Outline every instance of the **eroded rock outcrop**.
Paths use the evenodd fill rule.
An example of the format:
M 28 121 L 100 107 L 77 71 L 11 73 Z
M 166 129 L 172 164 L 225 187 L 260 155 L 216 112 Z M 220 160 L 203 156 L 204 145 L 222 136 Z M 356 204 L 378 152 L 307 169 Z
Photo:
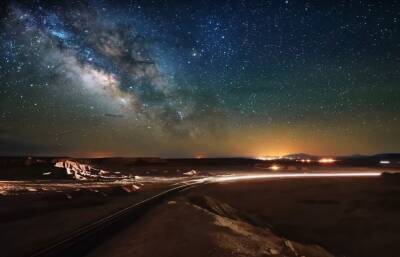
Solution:
M 120 174 L 119 172 L 115 172 L 103 170 L 95 168 L 90 165 L 86 164 L 82 164 L 78 162 L 69 160 L 63 160 L 65 161 L 60 161 L 55 164 L 55 167 L 62 168 L 66 170 L 67 174 L 72 175 L 75 179 L 80 180 L 101 179 L 114 180 L 121 179 L 125 179 L 129 178 L 128 176 Z

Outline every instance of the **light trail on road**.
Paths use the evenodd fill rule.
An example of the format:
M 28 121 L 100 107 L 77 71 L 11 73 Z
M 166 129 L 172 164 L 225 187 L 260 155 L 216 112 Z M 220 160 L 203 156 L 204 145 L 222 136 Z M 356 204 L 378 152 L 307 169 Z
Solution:
M 30 257 L 42 257 L 83 256 L 93 248 L 97 246 L 101 240 L 105 241 L 109 236 L 124 228 L 136 218 L 142 215 L 149 209 L 163 201 L 169 197 L 172 197 L 182 191 L 195 187 L 211 183 L 228 182 L 232 182 L 244 180 L 263 179 L 298 178 L 351 177 L 377 177 L 381 176 L 382 172 L 342 172 L 338 173 L 287 173 L 251 174 L 253 175 L 243 174 L 229 175 L 205 177 L 186 181 L 156 195 L 111 214 L 88 225 L 80 228 L 72 232 L 63 239 L 33 253 Z
M 382 172 L 341 172 L 339 173 L 296 173 L 262 174 L 244 175 L 246 174 L 240 175 L 231 175 L 216 177 L 212 177 L 200 179 L 201 182 L 207 182 L 211 183 L 216 182 L 223 182 L 236 181 L 245 180 L 264 179 L 268 179 L 291 178 L 320 178 L 329 177 L 333 178 L 348 177 L 376 177 L 381 176 Z

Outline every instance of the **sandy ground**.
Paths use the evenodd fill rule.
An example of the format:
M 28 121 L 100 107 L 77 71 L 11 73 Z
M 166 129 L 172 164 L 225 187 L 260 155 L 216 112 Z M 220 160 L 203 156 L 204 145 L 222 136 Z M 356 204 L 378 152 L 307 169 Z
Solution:
M 205 208 L 183 198 L 178 198 L 154 209 L 148 216 L 135 225 L 120 234 L 95 250 L 88 256 L 122 256 L 166 256 L 170 257 L 189 256 L 261 256 L 294 257 L 303 255 L 319 257 L 332 257 L 329 253 L 317 246 L 304 246 L 277 236 L 270 230 L 256 227 L 237 217 L 228 215 L 237 212 L 226 205 L 211 200 L 211 209 Z
M 40 249 L 47 246 L 52 242 L 58 241 L 70 232 L 118 210 L 156 194 L 170 186 L 166 183 L 154 184 L 145 184 L 137 191 L 128 192 L 129 186 L 125 189 L 119 186 L 97 187 L 99 186 L 91 187 L 85 184 L 71 184 L 57 186 L 57 183 L 49 183 L 51 191 L 44 191 L 39 188 L 35 191 L 0 196 L 0 239 L 2 251 L 1 256 L 7 256 L 14 257 L 25 256 L 33 251 Z M 32 183 L 29 188 L 37 188 Z
M 270 226 L 276 233 L 296 241 L 319 244 L 337 256 L 362 257 L 392 257 L 399 256 L 398 245 L 400 238 L 400 222 L 399 218 L 400 210 L 400 182 L 378 178 L 332 178 L 330 179 L 312 179 L 272 180 L 263 182 L 229 183 L 208 186 L 202 190 L 198 189 L 190 194 L 190 198 L 205 195 L 230 205 L 246 214 L 255 217 L 253 224 L 263 227 Z
M 397 243 L 400 239 L 400 222 L 398 218 L 400 213 L 400 179 L 395 177 L 379 178 L 313 178 L 267 179 L 254 181 L 227 182 L 204 185 L 188 190 L 160 205 L 156 206 L 117 235 L 95 249 L 89 256 L 253 256 L 362 257 L 398 257 Z M 217 166 L 209 170 L 208 166 L 196 167 L 196 176 L 184 176 L 183 171 L 192 170 L 189 166 L 150 167 L 146 166 L 130 171 L 131 178 L 127 180 L 107 181 L 76 181 L 65 175 L 64 169 L 52 170 L 50 176 L 45 174 L 47 165 L 22 167 L 21 170 L 4 173 L 11 178 L 17 172 L 19 176 L 12 181 L 0 180 L 0 240 L 2 247 L 1 256 L 25 256 L 33 251 L 44 247 L 65 237 L 68 233 L 120 209 L 154 195 L 185 180 L 201 179 L 210 175 L 271 173 L 269 166 L 246 170 L 245 165 L 231 169 L 227 166 Z M 315 172 L 344 171 L 343 167 L 322 166 L 317 169 L 307 165 L 303 167 L 281 166 L 280 172 Z M 345 171 L 357 172 L 377 169 L 361 167 L 346 167 Z M 121 169 L 130 167 L 119 164 Z
M 184 193 L 179 197 L 155 208 L 137 222 L 92 252 L 90 257 L 107 256 L 263 256 L 309 256 L 322 257 L 326 256 L 367 257 L 397 257 L 400 238 L 400 197 L 400 182 L 379 178 L 309 178 L 307 179 L 287 179 L 222 183 L 203 186 Z

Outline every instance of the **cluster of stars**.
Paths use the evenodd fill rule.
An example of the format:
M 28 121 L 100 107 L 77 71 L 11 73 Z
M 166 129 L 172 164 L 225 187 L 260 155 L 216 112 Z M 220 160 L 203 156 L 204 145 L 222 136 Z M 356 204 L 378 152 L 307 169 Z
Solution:
M 0 124 L 8 124 L 0 128 L 0 140 L 13 140 L 24 135 L 37 137 L 41 130 L 48 127 L 48 138 L 56 135 L 58 149 L 74 148 L 67 140 L 73 136 L 86 138 L 89 142 L 84 146 L 89 149 L 97 135 L 118 130 L 120 141 L 110 139 L 103 147 L 117 148 L 117 144 L 123 144 L 126 151 L 156 140 L 177 149 L 177 154 L 189 151 L 186 147 L 176 146 L 175 140 L 189 140 L 194 145 L 205 145 L 205 152 L 223 151 L 211 143 L 217 138 L 229 141 L 228 135 L 256 131 L 279 133 L 269 128 L 289 128 L 294 136 L 308 129 L 322 135 L 336 137 L 338 133 L 332 131 L 340 126 L 346 135 L 354 135 L 361 129 L 360 136 L 388 140 L 398 134 L 400 101 L 399 31 L 400 7 L 397 1 L 354 1 L 326 4 L 308 1 L 286 1 L 199 1 L 195 3 L 170 3 L 166 1 L 122 1 L 111 4 L 101 1 L 75 1 L 70 5 L 37 1 L 30 3 L 16 1 L 6 4 L 6 13 L 1 17 L 0 40 Z M 22 123 L 33 124 L 30 133 L 23 128 Z M 163 154 L 149 146 L 148 153 Z M 50 146 L 53 142 L 49 139 L 44 144 Z M 64 134 L 59 132 L 66 130 L 73 132 Z

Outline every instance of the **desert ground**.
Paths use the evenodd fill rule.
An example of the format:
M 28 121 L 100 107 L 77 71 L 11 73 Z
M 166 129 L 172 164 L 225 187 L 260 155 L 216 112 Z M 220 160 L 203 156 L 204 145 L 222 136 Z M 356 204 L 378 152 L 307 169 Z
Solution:
M 95 250 L 90 256 L 250 256 L 325 256 L 370 257 L 382 256 L 393 257 L 398 256 L 398 247 L 400 227 L 399 215 L 400 211 L 400 181 L 395 182 L 380 178 L 347 178 L 327 179 L 286 179 L 240 182 L 231 182 L 208 185 L 191 190 L 157 207 L 137 223 L 133 224 L 120 234 Z
M 261 178 L 197 184 L 165 199 L 131 220 L 119 231 L 94 245 L 89 251 L 78 256 L 104 257 L 121 256 L 244 256 L 371 257 L 397 257 L 400 237 L 400 222 L 398 218 L 400 213 L 400 180 L 397 174 L 388 174 L 383 172 L 398 173 L 398 167 L 354 166 L 326 166 L 280 163 L 281 171 L 268 170 L 272 163 L 253 163 L 241 160 L 222 164 L 208 162 L 204 164 L 188 161 L 178 162 L 173 160 L 172 164 L 151 163 L 128 165 L 126 161 L 97 162 L 83 165 L 63 160 L 54 160 L 32 164 L 5 164 L 0 170 L 4 171 L 0 183 L 0 222 L 2 249 L 2 256 L 30 256 L 37 251 L 61 240 L 70 233 L 109 215 L 164 191 L 194 181 L 204 181 L 211 177 L 222 177 L 247 174 L 307 174 L 320 173 L 335 174 L 343 172 L 361 172 L 384 173 L 373 177 L 355 177 Z

